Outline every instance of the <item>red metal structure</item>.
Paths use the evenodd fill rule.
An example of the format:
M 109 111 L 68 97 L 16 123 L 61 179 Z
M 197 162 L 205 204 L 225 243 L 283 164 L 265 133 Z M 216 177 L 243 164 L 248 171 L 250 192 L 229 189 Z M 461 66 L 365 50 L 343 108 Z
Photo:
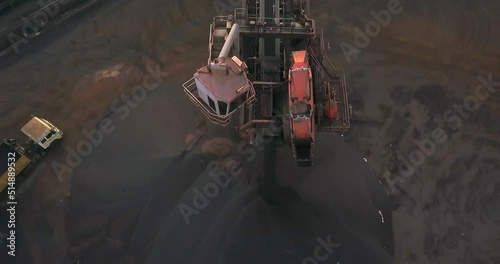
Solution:
M 312 72 L 308 62 L 308 56 L 306 50 L 292 52 L 292 65 L 289 71 L 289 84 L 288 88 L 289 98 L 289 108 L 292 151 L 298 166 L 310 166 L 312 162 L 312 158 L 314 150 L 315 138 L 316 131 L 314 118 L 315 114 L 313 89 L 312 82 Z
M 310 0 L 243 0 L 241 8 L 237 8 L 232 15 L 215 17 L 210 27 L 208 64 L 197 71 L 190 80 L 183 84 L 184 90 L 189 99 L 214 123 L 223 126 L 231 124 L 238 129 L 241 136 L 253 144 L 260 142 L 280 142 L 291 148 L 297 166 L 312 166 L 317 133 L 344 133 L 349 129 L 352 110 L 348 102 L 344 70 L 335 68 L 325 54 L 325 46 L 322 29 L 315 26 L 315 21 L 309 17 Z M 273 170 L 274 151 L 270 150 L 265 159 L 269 171 Z M 266 148 L 274 148 L 277 144 L 266 144 Z M 238 117 L 238 123 L 232 122 L 233 115 Z M 258 140 L 259 136 L 269 140 Z

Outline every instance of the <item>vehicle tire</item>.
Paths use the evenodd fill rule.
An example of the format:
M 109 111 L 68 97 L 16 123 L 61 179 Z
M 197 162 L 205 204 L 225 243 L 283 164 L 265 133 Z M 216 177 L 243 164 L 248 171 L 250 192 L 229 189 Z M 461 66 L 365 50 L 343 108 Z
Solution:
M 32 162 L 35 163 L 41 158 L 41 155 L 38 153 L 36 153 L 33 155 Z

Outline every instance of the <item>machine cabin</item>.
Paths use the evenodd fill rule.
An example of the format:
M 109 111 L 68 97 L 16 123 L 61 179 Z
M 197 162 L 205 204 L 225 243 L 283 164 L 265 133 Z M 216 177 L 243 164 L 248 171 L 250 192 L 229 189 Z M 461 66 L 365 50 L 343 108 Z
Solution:
M 198 92 L 199 97 L 217 116 L 224 117 L 230 115 L 240 107 L 247 99 L 251 86 L 245 74 L 245 65 L 238 58 L 234 57 L 233 58 L 224 60 L 220 57 L 217 62 L 204 67 L 197 71 L 194 76 Z

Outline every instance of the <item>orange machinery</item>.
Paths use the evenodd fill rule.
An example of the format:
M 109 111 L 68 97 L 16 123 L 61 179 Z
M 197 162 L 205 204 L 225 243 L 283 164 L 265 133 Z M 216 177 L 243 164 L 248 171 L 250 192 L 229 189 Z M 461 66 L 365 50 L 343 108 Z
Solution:
M 314 118 L 315 114 L 314 98 L 312 82 L 312 72 L 308 62 L 307 50 L 292 52 L 292 65 L 289 71 L 289 75 L 288 79 L 289 115 L 292 151 L 298 166 L 310 166 L 312 163 L 312 158 L 314 150 L 315 138 L 316 131 Z
M 345 133 L 349 128 L 352 111 L 348 101 L 344 70 L 335 68 L 326 56 L 324 39 L 321 28 L 317 28 L 313 19 L 309 18 L 309 0 L 287 0 L 283 1 L 263 0 L 242 0 L 242 7 L 234 9 L 234 14 L 215 17 L 210 27 L 208 64 L 197 71 L 183 86 L 187 96 L 213 123 L 223 126 L 231 125 L 239 130 L 240 135 L 254 145 L 263 145 L 269 150 L 278 144 L 268 143 L 275 141 L 291 148 L 297 166 L 312 166 L 317 133 Z M 265 160 L 269 165 L 269 171 L 273 170 L 274 151 L 270 150 L 269 155 Z M 238 116 L 239 123 L 232 122 L 233 116 Z

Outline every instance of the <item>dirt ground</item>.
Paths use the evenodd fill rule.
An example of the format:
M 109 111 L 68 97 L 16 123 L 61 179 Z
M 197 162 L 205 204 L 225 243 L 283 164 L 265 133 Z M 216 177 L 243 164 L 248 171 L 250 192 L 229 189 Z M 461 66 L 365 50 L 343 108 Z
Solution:
M 78 259 L 82 263 L 184 263 L 186 255 L 195 263 L 221 263 L 222 253 L 227 263 L 236 263 L 244 255 L 249 263 L 264 263 L 260 256 L 273 263 L 303 259 L 314 252 L 316 236 L 348 236 L 347 230 L 379 237 L 379 228 L 349 220 L 355 215 L 380 221 L 377 211 L 368 206 L 371 191 L 380 179 L 399 206 L 392 214 L 395 250 L 394 263 L 463 263 L 500 264 L 500 143 L 500 126 L 496 121 L 500 114 L 500 86 L 474 110 L 463 114 L 445 114 L 475 94 L 481 76 L 500 82 L 500 3 L 493 1 L 401 0 L 402 11 L 357 54 L 347 60 L 339 47 L 343 42 L 354 45 L 355 27 L 364 28 L 373 18 L 369 11 L 387 10 L 387 0 L 316 1 L 312 3 L 313 16 L 329 44 L 329 56 L 336 65 L 345 69 L 354 115 L 351 129 L 343 136 L 321 136 L 316 167 L 303 171 L 291 169 L 287 149 L 279 149 L 280 183 L 299 194 L 279 193 L 281 207 L 267 204 L 259 197 L 257 163 L 238 162 L 244 165 L 244 173 L 213 201 L 213 206 L 202 212 L 203 216 L 187 227 L 177 209 L 178 203 L 190 201 L 193 188 L 205 186 L 209 178 L 204 166 L 218 157 L 206 153 L 230 149 L 223 144 L 198 146 L 193 153 L 185 154 L 186 136 L 198 130 L 199 114 L 183 94 L 181 86 L 207 59 L 208 25 L 216 14 L 212 1 L 117 0 L 105 2 L 23 46 L 20 53 L 0 60 L 0 129 L 2 135 L 23 138 L 19 130 L 31 113 L 54 122 L 65 132 L 64 144 L 48 156 L 21 196 L 18 208 L 18 257 L 6 259 L 7 263 L 66 263 Z M 68 148 L 76 149 L 80 142 L 87 140 L 82 131 L 92 131 L 103 117 L 108 117 L 114 127 L 73 170 L 58 177 L 52 162 L 67 164 Z M 441 128 L 448 139 L 436 145 L 408 177 L 399 172 L 419 147 L 415 141 L 431 141 L 436 128 Z M 145 76 L 151 75 L 149 68 L 162 73 L 157 89 L 149 92 L 147 98 L 135 105 L 127 101 L 134 86 L 141 85 Z M 369 263 L 388 263 L 384 250 L 374 249 L 368 239 L 349 246 L 374 252 Z M 203 140 L 219 137 L 230 138 L 236 146 L 239 140 L 233 132 L 207 125 Z M 120 101 L 129 112 L 110 115 L 110 104 Z M 265 241 L 244 239 L 261 233 Z M 345 258 L 355 254 L 345 249 Z M 333 257 L 324 262 L 337 263 Z M 398 181 L 393 189 L 388 186 Z

